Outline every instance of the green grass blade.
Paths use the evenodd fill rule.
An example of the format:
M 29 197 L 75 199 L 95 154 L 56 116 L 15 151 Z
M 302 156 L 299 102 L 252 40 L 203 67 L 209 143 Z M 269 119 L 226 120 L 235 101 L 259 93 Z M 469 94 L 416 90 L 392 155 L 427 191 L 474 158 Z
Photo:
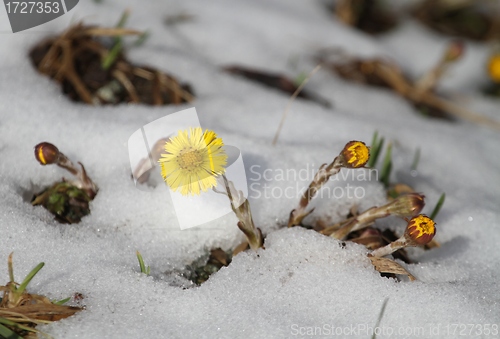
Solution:
M 445 193 L 442 193 L 442 194 L 439 199 L 435 207 L 434 208 L 433 212 L 431 213 L 430 218 L 433 219 L 436 217 L 444 203 L 445 199 Z
M 104 70 L 108 70 L 114 63 L 117 57 L 121 51 L 123 46 L 122 37 L 117 35 L 114 39 L 114 43 L 110 51 L 106 56 L 102 62 L 101 66 Z M 125 24 L 130 14 L 130 10 L 125 10 L 115 28 L 122 28 Z
M 299 86 L 305 81 L 307 77 L 307 73 L 303 72 L 301 72 L 298 76 L 293 79 L 294 84 L 298 87 Z
M 376 130 L 373 135 L 371 144 L 369 144 L 373 147 L 377 142 L 378 138 L 378 131 Z
M 122 28 L 126 23 L 130 14 L 130 11 L 126 9 L 120 18 L 116 26 L 116 28 Z
M 146 31 L 142 33 L 133 44 L 136 47 L 141 46 L 150 36 L 150 32 L 148 31 Z
M 371 167 L 375 167 L 377 163 L 383 147 L 385 141 L 384 138 L 381 138 L 374 149 L 373 152 L 369 152 L 371 153 L 369 162 L 370 166 Z
M 12 256 L 13 258 L 13 252 L 11 252 L 8 258 L 8 269 L 10 282 L 13 283 L 15 282 L 14 278 L 13 265 L 13 261 Z
M 114 44 L 114 45 L 110 51 L 106 56 L 102 63 L 102 69 L 107 70 L 112 66 L 120 52 L 122 48 L 122 42 L 121 40 Z
M 389 143 L 387 147 L 387 148 L 384 160 L 381 171 L 380 180 L 387 188 L 389 185 L 389 181 L 392 168 L 392 143 Z
M 22 339 L 23 337 L 19 335 L 5 326 L 4 325 L 10 326 L 18 329 L 35 333 L 41 333 L 41 332 L 31 327 L 27 326 L 21 324 L 7 319 L 2 317 L 0 317 L 0 336 L 4 339 L 4 335 L 2 331 L 6 330 L 8 330 L 4 332 L 7 334 L 9 330 L 11 332 L 10 336 L 5 336 L 5 338 L 10 339 L 15 339 L 20 338 Z
M 0 336 L 1 338 L 12 339 L 23 339 L 23 337 L 17 334 L 16 333 L 5 326 L 1 324 L 1 320 L 4 318 L 0 318 Z
M 136 254 L 139 262 L 141 273 L 143 273 L 147 275 L 149 275 L 150 271 L 150 267 L 149 266 L 146 268 L 143 258 L 139 251 L 137 251 Z
M 43 269 L 44 264 L 45 263 L 41 262 L 29 273 L 20 285 L 17 290 L 17 293 L 22 294 L 30 282 L 34 277 L 40 270 L 42 267 Z
M 72 299 L 70 298 L 72 297 L 70 297 L 57 301 L 53 302 L 53 304 L 58 305 L 63 305 Z
M 379 313 L 379 317 L 378 318 L 375 326 L 374 329 L 378 328 L 380 325 L 380 323 L 384 314 L 385 310 L 387 304 L 389 299 L 387 298 L 386 298 L 383 303 L 382 307 Z M 372 339 L 376 339 L 376 335 L 375 330 L 372 336 Z
M 374 159 L 378 138 L 378 131 L 375 131 L 373 135 L 372 140 L 370 146 L 370 158 L 367 164 L 367 167 L 373 167 L 374 163 L 376 162 Z
M 384 143 L 384 138 L 378 138 L 378 133 L 376 130 L 373 136 L 371 145 L 370 150 L 370 158 L 367 164 L 367 167 L 371 168 L 375 167 L 378 160 L 379 155 Z
M 414 171 L 416 170 L 420 159 L 420 148 L 417 148 L 416 152 L 415 153 L 413 161 L 411 166 L 411 170 Z

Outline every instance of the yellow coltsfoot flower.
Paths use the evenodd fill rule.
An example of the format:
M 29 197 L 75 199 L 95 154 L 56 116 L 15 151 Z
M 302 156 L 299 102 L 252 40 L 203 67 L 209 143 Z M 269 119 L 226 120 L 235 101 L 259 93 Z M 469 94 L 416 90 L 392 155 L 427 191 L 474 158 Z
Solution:
M 170 188 L 174 191 L 180 190 L 181 195 L 199 195 L 201 191 L 205 191 L 217 185 L 217 177 L 225 172 L 225 167 L 227 160 L 227 156 L 223 149 L 223 143 L 222 139 L 218 138 L 215 132 L 208 130 L 203 132 L 201 127 L 196 127 L 189 130 L 179 131 L 177 136 L 169 139 L 165 144 L 164 148 L 167 153 L 161 154 L 159 161 L 161 168 L 161 175 Z
M 408 223 L 405 233 L 405 235 L 415 243 L 419 245 L 424 245 L 430 242 L 433 238 L 435 234 L 436 230 L 434 221 L 428 217 L 424 215 L 419 215 L 412 218 Z
M 497 53 L 492 56 L 489 60 L 488 65 L 488 73 L 490 77 L 494 82 L 499 83 L 500 83 L 500 54 Z
M 397 240 L 383 247 L 377 249 L 372 252 L 371 255 L 377 257 L 382 257 L 390 254 L 404 247 L 419 246 L 429 243 L 433 238 L 436 232 L 435 222 L 430 218 L 421 214 L 414 217 L 409 220 L 404 235 Z
M 370 154 L 369 149 L 366 144 L 360 141 L 352 141 L 347 143 L 344 148 L 341 154 L 344 158 L 345 162 L 345 166 L 349 168 L 359 168 L 364 166 L 368 162 Z

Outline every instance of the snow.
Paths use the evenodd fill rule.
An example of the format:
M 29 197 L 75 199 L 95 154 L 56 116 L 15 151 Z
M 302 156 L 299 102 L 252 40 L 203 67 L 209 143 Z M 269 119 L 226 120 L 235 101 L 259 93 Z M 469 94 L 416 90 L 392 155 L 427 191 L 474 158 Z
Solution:
M 499 134 L 490 128 L 459 121 L 453 123 L 421 117 L 401 98 L 387 91 L 347 83 L 323 69 L 312 78 L 307 88 L 334 103 L 332 110 L 299 99 L 293 103 L 277 146 L 270 145 L 289 97 L 285 95 L 220 71 L 222 65 L 241 64 L 294 76 L 314 69 L 313 53 L 322 48 L 339 47 L 354 55 L 391 57 L 417 75 L 434 64 L 448 40 L 410 21 L 384 37 L 374 38 L 346 27 L 331 17 L 320 2 L 289 0 L 245 1 L 105 1 L 82 1 L 69 14 L 35 29 L 11 34 L 5 17 L 1 17 L 0 54 L 0 192 L 0 260 L 4 260 L 2 283 L 7 283 L 7 256 L 13 250 L 15 275 L 19 281 L 40 261 L 47 263 L 27 289 L 58 300 L 82 292 L 86 310 L 70 318 L 38 328 L 56 338 L 261 338 L 310 336 L 312 331 L 327 336 L 326 330 L 374 327 L 384 300 L 389 300 L 380 326 L 385 332 L 377 337 L 425 337 L 456 338 L 462 324 L 500 324 L 500 300 L 497 282 L 500 278 L 499 226 L 500 180 Z M 290 210 L 298 203 L 298 196 L 282 197 L 264 196 L 264 183 L 276 192 L 291 187 L 305 188 L 311 178 L 277 178 L 278 170 L 315 168 L 333 159 L 350 139 L 370 142 L 374 130 L 394 142 L 394 170 L 392 180 L 409 184 L 427 196 L 426 214 L 430 212 L 443 191 L 447 200 L 437 219 L 437 239 L 443 246 L 429 251 L 414 248 L 410 255 L 420 263 L 405 266 L 419 281 L 399 282 L 381 277 L 370 264 L 364 247 L 354 244 L 341 245 L 338 241 L 301 228 L 284 229 Z M 127 143 L 133 132 L 158 118 L 195 106 L 202 126 L 216 131 L 226 143 L 241 149 L 249 183 L 255 183 L 256 192 L 249 186 L 250 203 L 256 225 L 266 234 L 265 250 L 242 253 L 200 287 L 194 287 L 175 274 L 214 246 L 230 249 L 244 240 L 232 214 L 201 227 L 179 230 L 171 201 L 161 186 L 148 190 L 138 190 L 131 179 Z M 132 9 L 128 27 L 150 31 L 150 38 L 141 48 L 132 48 L 128 54 L 131 61 L 160 68 L 193 85 L 198 99 L 193 104 L 159 107 L 132 105 L 92 107 L 68 101 L 53 81 L 35 72 L 26 55 L 33 45 L 48 34 L 58 33 L 76 20 L 112 26 L 126 7 Z M 42 141 L 52 142 L 72 160 L 82 162 L 100 190 L 91 206 L 91 214 L 76 225 L 59 225 L 45 209 L 29 205 L 29 195 L 68 174 L 55 166 L 40 167 L 33 156 L 33 146 Z M 484 76 L 484 63 L 489 47 L 468 42 L 466 57 L 450 70 L 442 86 L 472 109 L 497 119 L 498 100 L 485 98 L 476 92 Z M 383 187 L 375 181 L 346 181 L 365 191 L 364 198 L 315 199 L 313 217 L 338 222 L 354 204 L 361 210 L 385 203 Z M 172 26 L 163 25 L 165 15 L 191 13 L 193 20 Z M 135 252 L 139 249 L 152 273 L 149 277 L 139 273 Z M 409 170 L 416 148 L 422 149 L 417 177 L 410 176 Z M 404 222 L 390 218 L 377 223 L 403 233 Z M 368 332 L 344 332 L 338 337 L 372 337 Z M 272 180 L 261 177 L 265 169 Z M 289 60 L 298 59 L 294 67 Z

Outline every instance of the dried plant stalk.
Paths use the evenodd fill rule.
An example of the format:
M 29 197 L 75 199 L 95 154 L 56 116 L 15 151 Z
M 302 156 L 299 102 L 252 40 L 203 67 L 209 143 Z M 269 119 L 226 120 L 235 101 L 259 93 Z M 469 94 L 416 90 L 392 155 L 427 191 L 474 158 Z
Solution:
M 445 70 L 439 70 L 436 72 L 431 71 L 431 74 L 418 85 L 413 83 L 404 76 L 398 66 L 378 58 L 371 60 L 355 60 L 348 64 L 335 64 L 331 65 L 336 72 L 343 77 L 348 79 L 380 86 L 389 87 L 416 106 L 424 105 L 438 111 L 446 113 L 471 122 L 491 127 L 500 131 L 500 122 L 496 120 L 478 114 L 439 96 L 431 91 Z
M 25 305 L 6 309 L 0 309 L 0 316 L 14 321 L 25 322 L 27 317 L 30 322 L 36 322 L 42 320 L 51 322 L 61 320 L 73 315 L 77 312 L 83 310 L 78 307 L 52 304 L 49 300 L 49 303 L 45 303 L 29 305 Z
M 38 264 L 26 277 L 20 285 L 14 281 L 13 262 L 13 252 L 8 257 L 9 282 L 4 286 L 0 286 L 0 291 L 4 291 L 0 303 L 0 318 L 12 323 L 4 323 L 9 329 L 15 332 L 22 331 L 30 331 L 37 332 L 34 328 L 39 324 L 48 323 L 66 318 L 81 310 L 83 308 L 60 305 L 52 302 L 46 297 L 42 295 L 31 294 L 26 291 L 26 288 L 35 275 L 37 274 L 44 265 L 44 263 Z

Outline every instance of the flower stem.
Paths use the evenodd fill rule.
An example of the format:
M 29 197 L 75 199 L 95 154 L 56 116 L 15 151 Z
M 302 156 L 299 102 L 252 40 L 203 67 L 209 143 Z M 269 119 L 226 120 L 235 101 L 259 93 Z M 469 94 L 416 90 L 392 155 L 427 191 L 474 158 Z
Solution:
M 395 241 L 383 247 L 377 249 L 372 252 L 371 255 L 377 257 L 383 257 L 388 255 L 396 251 L 409 245 L 409 241 L 403 236 L 402 237 Z
M 78 176 L 79 170 L 62 152 L 60 152 L 56 164 L 60 167 L 65 169 L 75 176 Z
M 241 191 L 237 191 L 234 187 L 234 184 L 223 174 L 222 176 L 224 184 L 232 209 L 239 221 L 237 225 L 239 228 L 245 235 L 251 248 L 254 250 L 263 247 L 263 238 L 260 229 L 255 226 L 251 213 L 250 205 L 247 199 L 243 195 Z
M 345 238 L 349 233 L 359 230 L 366 227 L 377 219 L 386 217 L 390 214 L 388 210 L 387 205 L 380 207 L 373 207 L 354 218 L 341 226 L 342 227 L 330 235 L 332 237 L 341 240 Z
M 288 223 L 288 227 L 299 225 L 306 216 L 310 214 L 314 210 L 306 211 L 306 209 L 309 203 L 314 197 L 322 186 L 328 181 L 330 177 L 336 174 L 340 171 L 343 166 L 343 156 L 337 156 L 330 165 L 323 164 L 319 169 L 306 191 L 302 195 L 298 205 L 290 214 L 289 222 Z

